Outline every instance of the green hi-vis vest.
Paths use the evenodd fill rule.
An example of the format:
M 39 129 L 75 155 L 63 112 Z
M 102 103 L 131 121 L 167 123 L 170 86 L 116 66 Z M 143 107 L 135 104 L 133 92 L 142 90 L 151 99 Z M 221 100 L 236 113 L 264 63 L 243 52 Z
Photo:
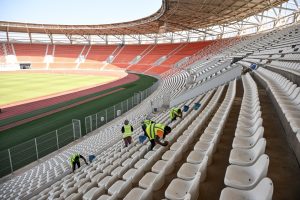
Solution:
M 123 138 L 130 137 L 128 136 L 132 136 L 131 125 L 124 125 L 124 129 Z
M 172 108 L 170 112 L 170 118 L 171 120 L 176 117 L 174 116 L 177 115 L 178 115 L 179 108 Z
M 153 123 L 149 125 L 146 128 L 146 132 L 150 140 L 155 139 L 156 134 L 157 136 L 157 131 L 160 130 L 163 132 L 164 132 L 165 125 L 157 123 Z
M 144 124 L 147 126 L 155 122 L 152 121 L 150 120 L 144 120 L 143 123 Z
M 72 156 L 70 159 L 70 164 L 72 165 L 75 161 L 75 160 L 79 158 L 81 156 L 77 153 L 73 155 Z

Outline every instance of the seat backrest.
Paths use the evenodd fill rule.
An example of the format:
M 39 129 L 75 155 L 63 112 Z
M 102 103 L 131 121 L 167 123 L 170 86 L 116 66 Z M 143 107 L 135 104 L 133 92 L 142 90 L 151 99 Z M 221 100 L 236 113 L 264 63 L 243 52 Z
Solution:
M 250 191 L 249 192 L 249 196 L 251 196 L 250 200 L 251 199 L 257 199 L 266 200 L 270 200 L 272 199 L 273 193 L 274 188 L 273 183 L 271 179 L 267 177 L 265 177 L 259 182 L 255 188 Z
M 205 155 L 209 156 L 207 157 L 212 156 L 213 151 L 214 147 L 214 145 L 217 145 L 214 143 L 210 143 L 210 145 L 208 149 L 205 153 Z
M 264 131 L 264 127 L 260 126 L 256 131 L 254 134 L 254 135 L 251 136 L 251 140 L 255 142 L 255 144 L 258 140 L 259 139 L 263 137 Z
M 152 191 L 152 186 L 151 186 L 147 188 L 144 192 L 140 198 L 140 200 L 148 200 L 152 199 L 153 192 Z
M 261 117 L 259 118 L 255 121 L 254 126 L 251 127 L 251 131 L 252 133 L 257 131 L 258 128 L 262 126 L 262 123 L 263 121 Z
M 197 200 L 199 195 L 199 191 L 200 183 L 201 173 L 199 172 L 198 171 L 194 179 L 193 178 L 193 182 L 192 182 L 188 192 L 189 195 L 190 193 L 191 198 L 189 199 L 193 200 Z M 187 197 L 190 195 L 185 196 Z
M 266 139 L 264 138 L 260 138 L 256 145 L 253 147 L 253 150 L 255 157 L 259 156 L 265 153 L 266 143 Z
M 300 103 L 300 92 L 293 101 L 295 103 L 293 104 L 299 105 Z
M 206 177 L 206 173 L 208 162 L 208 156 L 206 155 L 203 159 L 201 163 L 200 162 L 199 172 L 201 172 L 201 181 L 204 181 Z
M 298 94 L 299 94 L 300 90 L 300 89 L 298 86 L 292 93 L 290 96 L 290 99 L 295 99 Z
M 293 91 L 297 88 L 297 85 L 295 84 L 293 84 L 289 89 L 287 93 L 289 95 L 291 95 Z
M 269 163 L 269 159 L 268 155 L 264 154 L 260 156 L 258 160 L 254 163 L 255 164 L 251 166 L 251 170 L 254 170 L 251 172 L 255 173 L 255 176 L 260 178 L 259 179 L 259 180 L 265 177 L 266 177 L 268 170 Z

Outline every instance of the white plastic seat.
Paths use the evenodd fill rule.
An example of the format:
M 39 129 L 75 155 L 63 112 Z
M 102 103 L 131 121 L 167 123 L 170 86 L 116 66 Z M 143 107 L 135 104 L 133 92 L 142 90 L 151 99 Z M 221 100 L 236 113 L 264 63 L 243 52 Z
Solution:
M 162 160 L 168 161 L 169 160 L 174 156 L 176 151 L 169 150 L 165 152 L 162 156 Z
M 244 129 L 250 129 L 254 124 L 258 124 L 255 126 L 259 125 L 257 126 L 262 126 L 263 120 L 261 117 L 257 117 L 259 118 L 255 118 L 257 119 L 253 121 L 248 121 L 250 120 L 246 121 L 242 120 L 238 121 L 237 126 L 237 128 L 239 128 L 243 130 Z
M 82 200 L 83 198 L 82 199 L 83 195 L 80 193 L 74 193 L 72 194 L 66 198 L 64 199 L 67 200 Z
M 191 199 L 196 200 L 198 197 L 199 193 L 200 179 L 201 174 L 202 173 L 198 172 L 195 178 L 192 180 L 187 181 L 179 178 L 173 179 L 172 181 L 167 188 L 165 192 L 165 196 L 167 199 L 174 200 L 178 200 Z
M 128 170 L 128 169 L 127 165 L 126 167 L 118 166 L 120 167 L 115 168 L 111 173 L 112 176 L 117 175 L 120 179 L 124 173 Z
M 123 180 L 127 180 L 132 179 L 132 178 L 136 172 L 138 170 L 134 168 L 132 168 L 130 169 L 126 172 L 125 173 L 122 177 Z
M 87 191 L 94 187 L 97 187 L 97 183 L 95 182 L 86 182 L 86 183 L 79 188 L 78 187 L 78 192 L 83 194 L 87 192 L 85 191 Z
M 144 174 L 144 172 L 142 168 L 137 169 L 133 168 L 129 169 L 122 177 L 122 179 L 126 181 L 130 180 L 132 183 L 133 184 L 138 183 L 138 182 L 140 179 Z
M 92 181 L 97 182 L 98 182 L 107 175 L 107 172 L 103 173 L 99 173 L 91 178 Z
M 240 136 L 236 136 L 233 141 L 232 146 L 234 148 L 251 148 L 257 143 L 259 139 L 263 137 L 264 128 L 262 127 L 256 131 L 256 133 L 249 137 Z
M 264 154 L 260 156 L 260 157 L 253 165 L 249 166 L 245 166 L 231 165 L 227 167 L 224 180 L 225 185 L 235 188 L 248 190 L 254 188 L 259 181 L 263 178 L 266 177 L 268 169 L 269 163 L 269 157 L 265 154 Z
M 187 162 L 195 164 L 198 164 L 202 162 L 206 155 L 205 152 L 194 150 L 192 151 L 191 151 L 187 158 Z
M 256 133 L 258 131 L 259 131 L 260 128 L 264 128 L 261 125 L 261 123 L 256 123 L 250 128 L 246 128 L 240 127 L 236 128 L 235 135 L 236 136 L 250 137 Z
M 151 186 L 153 186 L 152 187 L 154 191 L 158 190 L 163 186 L 165 178 L 164 170 L 158 174 L 151 172 L 146 173 L 143 177 L 139 182 L 139 187 L 146 189 Z
M 206 176 L 207 167 L 208 157 L 209 156 L 205 156 L 205 157 L 201 163 L 200 164 L 184 163 L 180 168 L 177 173 L 177 177 L 182 179 L 185 180 L 190 180 L 194 179 L 197 173 L 197 172 L 201 172 L 201 182 L 205 180 Z
M 108 194 L 109 194 L 117 198 L 122 198 L 128 193 L 132 186 L 130 181 L 119 180 L 115 182 L 108 190 Z
M 292 118 L 290 121 L 290 125 L 294 133 L 297 133 L 300 129 L 300 119 Z
M 60 197 L 64 198 L 64 199 L 73 193 L 77 193 L 77 187 L 74 187 L 70 188 L 66 190 L 60 194 Z
M 170 173 L 172 172 L 177 155 L 181 153 L 182 151 L 179 149 L 175 154 L 167 163 L 160 171 L 157 175 L 157 173 L 149 172 L 143 176 L 141 180 L 139 182 L 139 186 L 142 188 L 146 189 L 151 186 L 154 191 L 155 191 L 159 189 L 163 186 L 165 180 L 165 176 Z
M 106 195 L 102 195 L 96 200 L 112 200 L 113 198 L 114 197 L 104 194 Z
M 260 138 L 256 145 L 251 148 L 252 149 L 235 148 L 231 150 L 229 159 L 229 163 L 232 164 L 243 166 L 248 166 L 253 164 L 260 156 L 260 155 L 264 154 L 266 146 L 266 142 L 265 138 Z
M 151 200 L 152 198 L 152 192 L 151 188 L 146 190 L 145 190 L 141 188 L 135 187 L 137 188 L 133 188 L 125 197 L 124 200 Z
M 167 161 L 163 160 L 159 160 L 152 166 L 151 171 L 157 173 L 157 174 L 167 165 Z
M 265 200 L 272 200 L 273 192 L 273 183 L 271 179 L 267 177 L 264 177 L 253 189 L 249 190 L 241 190 L 233 188 L 227 187 L 223 189 L 221 193 L 220 200 L 235 200 L 242 199 Z
M 97 188 L 99 187 L 94 187 L 92 188 L 83 195 L 83 200 L 94 200 L 101 196 L 101 195 L 105 193 L 105 188 L 103 187 Z
M 107 189 L 119 178 L 116 176 L 107 176 L 103 178 L 98 184 L 98 186 L 101 186 L 105 188 L 106 189 Z

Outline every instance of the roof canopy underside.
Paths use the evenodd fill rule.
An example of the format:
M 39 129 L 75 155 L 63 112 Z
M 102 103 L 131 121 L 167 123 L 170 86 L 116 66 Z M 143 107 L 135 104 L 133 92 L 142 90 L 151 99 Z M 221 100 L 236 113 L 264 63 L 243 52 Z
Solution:
M 205 0 L 164 0 L 160 9 L 151 16 L 134 21 L 123 23 L 104 25 L 52 25 L 6 22 L 0 22 L 0 31 L 13 32 L 35 33 L 50 34 L 81 35 L 131 35 L 136 34 L 138 35 L 159 33 L 160 32 L 174 32 L 191 30 L 195 30 L 212 26 L 228 24 L 239 21 L 279 5 L 288 1 L 286 0 Z

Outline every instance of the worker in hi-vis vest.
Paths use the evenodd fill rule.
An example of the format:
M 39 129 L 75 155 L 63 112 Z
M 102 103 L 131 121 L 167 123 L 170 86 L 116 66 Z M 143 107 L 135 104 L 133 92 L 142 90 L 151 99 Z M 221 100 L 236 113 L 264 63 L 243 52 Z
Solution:
M 171 122 L 175 121 L 177 117 L 183 118 L 182 117 L 182 112 L 180 108 L 171 108 L 170 113 L 170 118 Z
M 85 158 L 81 155 L 77 153 L 76 153 L 72 155 L 70 159 L 70 164 L 74 173 L 75 170 L 76 164 L 79 169 L 80 167 L 80 160 L 79 160 L 80 158 L 83 159 L 87 166 L 88 164 Z
M 146 129 L 146 133 L 149 140 L 151 144 L 150 146 L 150 150 L 152 150 L 156 144 L 157 143 L 163 146 L 167 146 L 168 144 L 168 142 L 166 141 L 162 141 L 165 137 L 167 135 L 171 132 L 171 128 L 162 124 L 158 123 L 152 123 L 148 125 L 147 125 Z
M 153 123 L 155 123 L 155 122 L 149 119 L 145 119 L 147 120 L 142 121 L 141 125 L 142 123 L 142 130 L 144 131 L 144 135 L 147 136 L 146 129 L 147 126 Z
M 132 140 L 133 127 L 130 124 L 129 126 L 129 121 L 127 119 L 124 121 L 124 125 L 121 130 L 121 131 L 123 134 L 123 139 L 125 144 L 125 148 L 126 147 L 131 144 Z

